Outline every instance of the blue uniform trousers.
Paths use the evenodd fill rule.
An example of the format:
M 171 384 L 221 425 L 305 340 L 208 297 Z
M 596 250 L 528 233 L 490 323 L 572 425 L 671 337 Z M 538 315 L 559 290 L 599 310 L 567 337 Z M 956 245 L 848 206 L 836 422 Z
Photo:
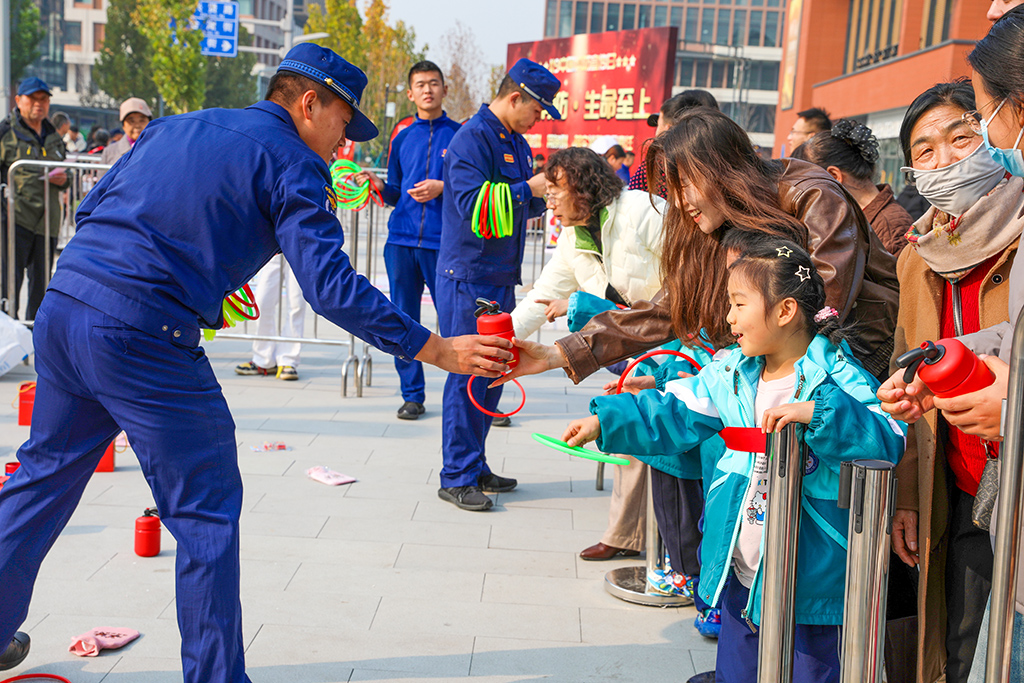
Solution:
M 181 347 L 146 334 L 57 291 L 49 291 L 35 319 L 34 337 L 38 377 L 30 438 L 17 453 L 20 467 L 0 493 L 0 583 L 5 594 L 0 606 L 0 643 L 8 643 L 25 619 L 40 563 L 70 518 L 102 454 L 119 430 L 125 430 L 152 491 L 163 524 L 176 540 L 176 596 L 185 683 L 248 683 L 244 663 L 239 592 L 239 520 L 242 498 L 233 420 L 203 349 Z
M 443 421 L 442 442 L 443 466 L 440 475 L 442 488 L 477 485 L 479 477 L 491 472 L 485 457 L 485 440 L 493 419 L 476 409 L 469 401 L 467 391 L 468 375 L 449 374 L 444 388 L 442 417 Z M 514 287 L 495 286 L 453 280 L 438 274 L 435 290 L 440 333 L 445 337 L 467 334 L 476 334 L 475 298 L 482 297 L 499 303 L 503 311 L 511 311 L 515 305 Z M 478 402 L 492 412 L 496 412 L 503 387 L 488 389 L 489 379 L 477 378 L 473 383 L 474 395 Z
M 424 286 L 428 286 L 436 307 L 435 284 L 436 279 L 435 272 L 439 250 L 416 247 L 401 246 L 388 243 L 384 248 L 383 254 L 390 287 L 390 297 L 393 304 L 416 322 L 420 322 L 421 303 Z M 400 379 L 403 400 L 419 403 L 425 403 L 425 382 L 422 362 L 414 360 L 405 360 L 395 357 L 395 367 Z
M 756 683 L 758 662 L 758 635 L 753 632 L 741 613 L 746 607 L 749 597 L 749 590 L 732 574 L 728 579 L 721 598 L 721 612 L 722 628 L 718 645 L 716 665 L 716 683 Z M 841 627 L 797 624 L 795 630 L 793 678 L 794 683 L 838 683 L 840 676 L 839 664 L 841 643 Z

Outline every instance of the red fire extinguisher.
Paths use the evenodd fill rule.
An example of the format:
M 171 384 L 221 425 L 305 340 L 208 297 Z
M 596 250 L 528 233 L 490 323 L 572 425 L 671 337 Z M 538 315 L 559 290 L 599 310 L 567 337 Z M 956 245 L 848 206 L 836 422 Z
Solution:
M 158 555 L 160 551 L 161 524 L 156 507 L 146 509 L 141 517 L 136 518 L 135 531 L 135 553 L 141 557 L 152 557 Z
M 953 397 L 980 390 L 992 384 L 995 379 L 994 375 L 984 363 L 959 340 L 951 339 L 941 339 L 936 342 L 927 341 L 918 348 L 901 355 L 896 362 L 898 367 L 905 368 L 904 381 L 908 383 L 912 382 L 916 373 L 934 395 L 941 398 Z
M 477 331 L 479 335 L 496 336 L 506 339 L 511 342 L 514 336 L 514 330 L 511 315 L 501 311 L 498 303 L 479 297 L 476 301 L 477 308 L 474 315 L 477 319 Z M 514 357 L 506 363 L 513 369 L 519 362 L 519 348 L 513 346 L 510 350 Z

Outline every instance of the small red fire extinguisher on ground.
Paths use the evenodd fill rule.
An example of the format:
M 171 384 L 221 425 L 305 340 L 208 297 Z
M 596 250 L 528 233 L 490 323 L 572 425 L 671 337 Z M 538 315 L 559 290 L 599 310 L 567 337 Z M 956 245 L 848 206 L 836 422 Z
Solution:
M 161 524 L 156 507 L 146 509 L 141 517 L 136 518 L 135 531 L 135 553 L 141 557 L 152 557 L 158 555 L 160 551 Z

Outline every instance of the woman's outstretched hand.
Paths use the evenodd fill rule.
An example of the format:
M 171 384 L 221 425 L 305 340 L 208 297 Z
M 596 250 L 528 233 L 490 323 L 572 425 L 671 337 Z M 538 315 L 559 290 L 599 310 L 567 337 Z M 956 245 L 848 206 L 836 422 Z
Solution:
M 601 433 L 601 428 L 599 418 L 594 415 L 574 421 L 569 424 L 562 436 L 562 440 L 570 446 L 582 446 L 600 437 Z
M 490 387 L 500 386 L 520 376 L 538 374 L 553 369 L 561 368 L 567 366 L 567 361 L 557 346 L 547 346 L 539 343 L 513 338 L 514 345 L 520 349 L 519 362 L 510 372 L 493 382 Z

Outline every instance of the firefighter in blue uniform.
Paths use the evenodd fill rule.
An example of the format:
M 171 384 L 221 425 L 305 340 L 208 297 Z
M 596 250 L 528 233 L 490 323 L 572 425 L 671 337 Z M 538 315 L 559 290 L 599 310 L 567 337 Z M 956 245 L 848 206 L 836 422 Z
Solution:
M 437 266 L 436 301 L 440 332 L 445 335 L 476 332 L 475 299 L 482 298 L 497 302 L 505 312 L 515 308 L 515 286 L 521 283 L 521 266 L 524 254 L 527 220 L 544 213 L 544 175 L 533 175 L 533 154 L 523 135 L 539 120 L 543 110 L 556 119 L 562 118 L 552 102 L 561 82 L 541 65 L 523 58 L 508 71 L 493 102 L 483 106 L 453 137 L 445 157 L 441 244 Z M 471 405 L 467 392 L 468 377 L 449 375 L 443 393 L 443 465 L 439 497 L 463 509 L 480 511 L 489 509 L 494 502 L 484 493 L 510 491 L 516 487 L 516 480 L 492 474 L 486 462 L 484 444 L 492 419 Z M 472 230 L 472 212 L 484 182 L 509 184 L 513 206 L 513 231 L 510 237 L 479 238 Z M 495 412 L 502 388 L 488 389 L 486 381 L 473 383 L 474 396 L 488 410 Z
M 82 202 L 77 217 L 78 231 L 63 253 L 34 325 L 38 380 L 30 438 L 17 454 L 22 466 L 0 492 L 0 642 L 7 644 L 0 657 L 0 670 L 16 667 L 28 654 L 29 637 L 15 630 L 25 619 L 40 563 L 71 515 L 104 450 L 121 428 L 128 432 L 165 526 L 177 541 L 176 599 L 185 683 L 246 683 L 239 590 L 239 521 L 242 493 L 232 416 L 200 343 L 200 327 L 220 328 L 223 297 L 248 281 L 277 251 L 283 251 L 314 310 L 387 352 L 436 364 L 447 370 L 495 376 L 507 366 L 487 360 L 487 356 L 512 357 L 495 338 L 441 339 L 406 317 L 352 268 L 345 254 L 327 162 L 347 135 L 357 142 L 374 138 L 378 131 L 358 107 L 367 76 L 332 52 L 308 43 L 290 50 L 271 83 L 267 99 L 244 110 L 210 110 L 155 120 Z

